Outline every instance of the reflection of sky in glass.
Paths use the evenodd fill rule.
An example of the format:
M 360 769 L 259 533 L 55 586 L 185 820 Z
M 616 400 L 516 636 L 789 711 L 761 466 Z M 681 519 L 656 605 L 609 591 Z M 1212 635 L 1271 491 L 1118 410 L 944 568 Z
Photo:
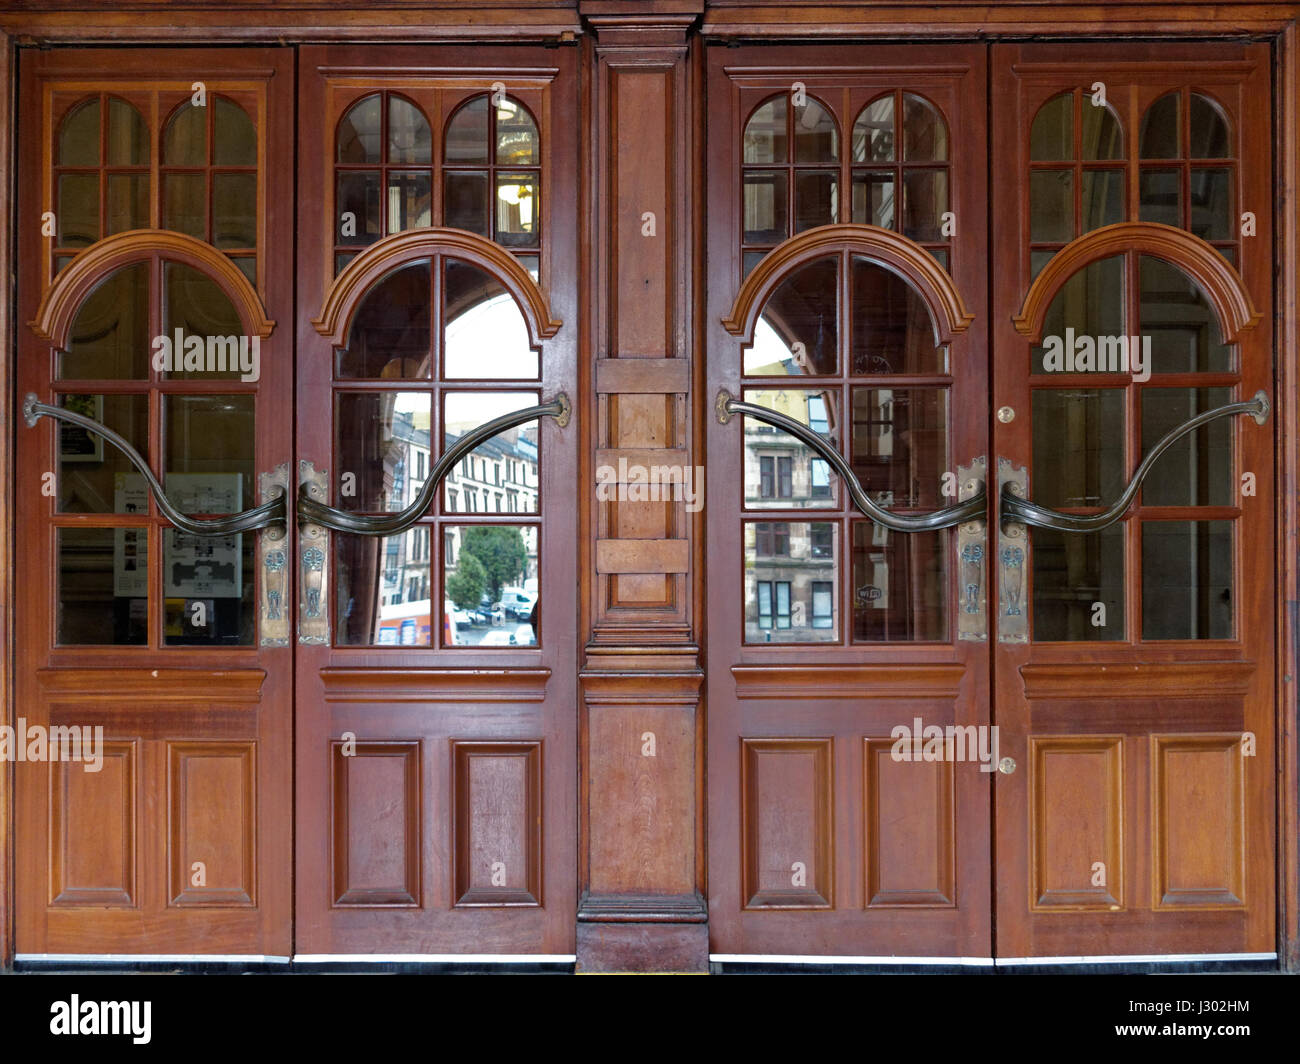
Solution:
M 538 374 L 538 355 L 530 346 L 525 322 L 512 296 L 507 293 L 501 293 L 470 308 L 448 322 L 445 331 L 445 377 L 488 379 L 536 378 Z
M 459 435 L 504 414 L 538 404 L 539 400 L 536 392 L 457 392 L 446 395 L 445 429 L 452 434 Z
M 799 372 L 797 367 L 785 368 L 785 363 L 792 361 L 792 353 L 790 348 L 782 342 L 775 330 L 768 324 L 764 318 L 760 317 L 756 325 L 754 342 L 744 353 L 744 372 L 748 375 L 765 375 L 775 373 Z

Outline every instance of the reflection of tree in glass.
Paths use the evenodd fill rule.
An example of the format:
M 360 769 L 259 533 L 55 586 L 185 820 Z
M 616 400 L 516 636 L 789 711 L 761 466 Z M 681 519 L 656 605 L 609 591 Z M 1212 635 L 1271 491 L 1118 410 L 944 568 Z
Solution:
M 475 555 L 462 550 L 458 560 L 455 573 L 447 579 L 446 585 L 448 597 L 461 609 L 472 609 L 478 607 L 487 583 L 487 577 L 484 567 Z
M 499 600 L 502 586 L 518 579 L 523 573 L 526 562 L 527 554 L 521 530 L 514 527 L 486 526 L 476 526 L 466 530 L 463 536 L 460 557 L 463 561 L 468 554 L 476 557 L 485 571 L 493 603 Z

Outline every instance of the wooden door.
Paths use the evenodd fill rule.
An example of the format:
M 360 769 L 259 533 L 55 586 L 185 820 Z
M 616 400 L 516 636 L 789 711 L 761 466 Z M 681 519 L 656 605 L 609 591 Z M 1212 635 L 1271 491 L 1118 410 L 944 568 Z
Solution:
M 875 526 L 861 515 L 830 464 L 792 436 L 747 415 L 708 429 L 708 794 L 710 949 L 713 956 L 989 957 L 990 775 L 977 763 L 893 757 L 897 727 L 971 731 L 989 724 L 987 643 L 978 630 L 980 589 L 959 601 L 957 530 L 902 532 Z M 958 502 L 958 471 L 985 454 L 987 353 L 982 330 L 971 323 L 985 303 L 985 50 L 981 47 L 710 48 L 708 60 L 708 395 L 722 392 L 792 418 L 830 441 L 876 503 L 914 517 Z
M 60 757 L 16 765 L 16 954 L 288 957 L 291 951 L 291 648 L 268 627 L 260 533 L 196 539 L 171 529 L 140 475 L 112 445 L 81 429 L 45 419 L 16 429 L 18 526 L 16 693 L 19 723 L 60 743 Z M 18 196 L 19 393 L 93 417 L 135 446 L 181 510 L 198 515 L 240 511 L 258 504 L 259 476 L 290 460 L 293 387 L 291 216 L 271 208 L 292 198 L 293 57 L 284 51 L 120 50 L 23 51 Z M 177 335 L 199 342 L 171 364 L 156 358 Z
M 447 476 L 434 504 L 411 529 L 380 537 L 301 526 L 297 652 L 297 950 L 304 957 L 352 954 L 547 956 L 571 959 L 574 952 L 576 773 L 576 427 L 540 417 L 475 449 Z M 379 516 L 409 506 L 448 447 L 478 424 L 564 393 L 576 397 L 576 81 L 573 49 L 388 49 L 380 67 L 367 49 L 303 48 L 300 69 L 298 471 L 324 501 L 349 514 Z
M 1274 940 L 1274 426 L 1237 413 L 1199 428 L 1158 459 L 1123 519 L 1101 531 L 1006 527 L 998 541 L 995 711 L 1003 753 L 1016 764 L 996 782 L 997 952 L 1004 961 L 1043 956 L 1273 954 Z M 1024 469 L 1029 500 L 1067 514 L 1094 515 L 1112 504 L 1158 439 L 1193 416 L 1272 390 L 1270 53 L 1267 45 L 995 46 L 993 163 L 1005 178 L 994 189 L 993 440 L 1005 477 Z M 1144 354 L 1121 361 L 1123 337 Z M 1051 358 L 1074 347 L 1074 365 Z

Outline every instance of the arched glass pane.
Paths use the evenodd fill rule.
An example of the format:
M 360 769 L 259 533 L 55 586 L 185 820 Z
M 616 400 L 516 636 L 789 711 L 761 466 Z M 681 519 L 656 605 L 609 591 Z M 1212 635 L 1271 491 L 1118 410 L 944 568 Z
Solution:
M 946 372 L 946 348 L 936 345 L 932 318 L 924 301 L 911 284 L 895 273 L 864 257 L 854 256 L 852 260 L 851 287 L 851 332 L 850 345 L 852 371 L 856 376 L 893 373 L 925 374 Z
M 487 95 L 480 95 L 469 100 L 456 111 L 447 127 L 444 151 L 445 162 L 452 165 L 487 165 L 489 161 L 489 99 Z
M 216 97 L 214 114 L 214 163 L 220 166 L 255 166 L 257 162 L 257 139 L 254 124 L 246 112 L 237 103 L 222 97 Z
M 424 259 L 399 268 L 377 282 L 363 298 L 353 317 L 346 347 L 338 350 L 336 376 L 343 378 L 387 379 L 392 378 L 416 379 L 429 377 L 432 279 L 430 260 Z
M 1064 92 L 1050 99 L 1041 106 L 1032 123 L 1030 137 L 1030 161 L 1062 161 L 1072 159 L 1074 154 L 1073 133 L 1073 109 L 1074 97 L 1072 92 Z
M 137 109 L 124 100 L 115 97 L 109 99 L 109 122 L 107 152 L 109 165 L 147 165 L 149 161 L 149 135 L 147 125 Z
M 895 157 L 895 129 L 894 98 L 892 94 L 873 100 L 861 111 L 853 126 L 852 149 L 854 163 L 881 162 L 893 161 Z
M 377 163 L 381 161 L 382 94 L 375 93 L 354 103 L 340 120 L 337 136 L 337 162 L 349 164 Z
M 1218 159 L 1233 156 L 1227 119 L 1217 104 L 1202 94 L 1192 93 L 1190 99 L 1190 140 L 1189 157 L 1195 159 Z
M 838 336 L 837 317 L 838 257 L 829 256 L 803 266 L 784 279 L 768 298 L 756 327 L 754 342 L 744 353 L 744 371 L 746 375 L 826 375 L 836 373 Z
M 530 345 L 524 317 L 513 297 L 499 280 L 477 266 L 460 260 L 448 259 L 445 264 L 444 305 L 444 379 L 536 379 L 539 374 L 539 357 Z
M 254 357 L 252 343 L 235 307 L 223 289 L 208 274 L 182 263 L 164 262 L 163 321 L 164 335 L 171 346 L 172 360 L 171 367 L 164 367 L 164 376 L 170 379 L 196 380 L 207 379 L 237 380 L 261 369 Z M 176 330 L 182 333 L 178 348 Z
M 540 154 L 539 147 L 540 141 L 536 125 L 532 117 L 524 107 L 509 99 L 502 99 L 496 110 L 496 160 L 499 165 L 529 166 L 538 164 Z
M 197 107 L 187 100 L 176 109 L 165 127 L 163 142 L 163 163 L 167 165 L 202 166 L 207 164 L 207 107 Z
M 1045 315 L 1041 344 L 1032 350 L 1031 371 L 1036 374 L 1070 372 L 1075 363 L 1066 348 L 1069 337 L 1092 337 L 1095 358 L 1097 337 L 1118 337 L 1124 333 L 1124 257 L 1117 255 L 1090 264 L 1070 277 L 1057 292 Z M 1081 371 L 1091 371 L 1096 366 L 1084 364 Z
M 1180 156 L 1180 100 L 1178 92 L 1171 92 L 1152 103 L 1143 116 L 1140 141 L 1140 155 L 1142 159 L 1176 158 Z
M 1124 155 L 1122 128 L 1118 118 L 1108 105 L 1094 105 L 1090 98 L 1083 100 L 1081 121 L 1082 155 L 1083 160 L 1123 159 Z
M 59 379 L 85 379 L 142 380 L 149 376 L 150 340 L 148 336 L 149 268 L 147 263 L 134 263 L 113 272 L 91 291 L 78 309 L 72 322 L 67 347 L 59 356 Z
M 388 162 L 400 164 L 431 165 L 432 135 L 429 124 L 418 107 L 406 99 L 394 95 L 389 98 Z
M 916 95 L 903 93 L 903 162 L 938 162 L 948 160 L 948 134 L 946 122 L 938 110 L 927 101 Z
M 1217 316 L 1204 295 L 1191 278 L 1176 266 L 1151 256 L 1141 256 L 1139 269 L 1140 289 L 1140 328 L 1142 335 L 1150 337 L 1154 373 L 1229 372 L 1233 370 L 1234 348 L 1223 343 Z
M 811 98 L 801 107 L 795 105 L 793 115 L 794 121 L 795 163 L 835 162 L 838 158 L 838 132 L 833 116 L 819 103 Z
M 92 98 L 74 106 L 64 117 L 58 139 L 57 164 L 63 166 L 98 166 L 100 158 L 100 103 L 98 98 Z
M 786 97 L 780 96 L 765 102 L 753 114 L 746 125 L 743 141 L 743 163 L 748 164 L 768 164 L 783 163 L 787 161 Z

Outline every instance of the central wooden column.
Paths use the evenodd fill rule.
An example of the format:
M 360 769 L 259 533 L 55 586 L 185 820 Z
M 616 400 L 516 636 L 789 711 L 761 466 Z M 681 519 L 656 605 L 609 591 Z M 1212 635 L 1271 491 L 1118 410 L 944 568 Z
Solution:
M 703 8 L 703 0 L 597 1 L 580 5 L 595 40 L 588 39 L 589 190 L 587 247 L 595 249 L 586 271 L 589 380 L 583 499 L 587 499 L 589 595 L 582 620 L 586 641 L 581 671 L 581 859 L 577 949 L 579 971 L 706 971 L 708 955 L 707 911 L 704 900 L 702 670 L 696 632 L 696 515 L 676 489 L 647 487 L 643 478 L 662 481 L 665 468 L 691 472 L 695 492 L 701 490 L 690 412 L 694 361 L 693 276 L 696 119 L 686 35 Z

